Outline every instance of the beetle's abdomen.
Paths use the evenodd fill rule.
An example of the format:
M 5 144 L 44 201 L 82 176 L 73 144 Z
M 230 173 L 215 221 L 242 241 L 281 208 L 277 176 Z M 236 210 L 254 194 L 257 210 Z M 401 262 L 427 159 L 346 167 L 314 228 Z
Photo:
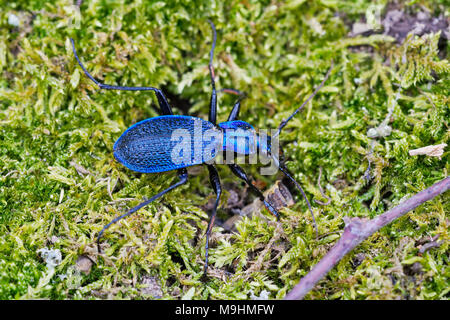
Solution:
M 228 151 L 235 152 L 239 154 L 248 155 L 256 153 L 257 149 L 257 138 L 255 130 L 251 125 L 246 122 L 238 120 L 220 123 L 219 125 L 223 130 L 223 151 Z
M 202 119 L 188 116 L 169 115 L 165 115 L 144 120 L 128 128 L 119 138 L 114 145 L 114 155 L 117 160 L 128 168 L 134 171 L 149 173 L 169 171 L 203 163 L 214 159 L 222 147 L 222 136 L 220 131 L 211 123 Z

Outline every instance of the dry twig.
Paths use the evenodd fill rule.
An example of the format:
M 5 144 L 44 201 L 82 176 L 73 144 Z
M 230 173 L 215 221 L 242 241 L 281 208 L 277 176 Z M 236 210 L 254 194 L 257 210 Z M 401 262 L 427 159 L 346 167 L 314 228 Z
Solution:
M 413 196 L 392 209 L 379 216 L 370 220 L 363 218 L 344 218 L 346 225 L 342 236 L 337 243 L 313 269 L 286 295 L 285 299 L 289 300 L 302 299 L 314 286 L 325 275 L 348 253 L 352 250 L 364 240 L 383 227 L 417 207 L 421 204 L 434 198 L 450 189 L 450 176 L 422 191 Z

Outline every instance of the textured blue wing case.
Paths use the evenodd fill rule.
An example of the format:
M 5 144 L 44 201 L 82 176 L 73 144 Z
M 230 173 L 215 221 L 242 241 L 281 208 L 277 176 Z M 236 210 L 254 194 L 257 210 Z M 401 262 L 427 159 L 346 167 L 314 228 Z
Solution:
M 114 155 L 117 160 L 128 168 L 135 171 L 147 173 L 152 173 L 168 171 L 182 168 L 203 163 L 212 160 L 222 148 L 223 138 L 221 130 L 215 127 L 212 123 L 196 117 L 173 115 L 165 115 L 144 120 L 128 128 L 119 138 L 114 145 Z

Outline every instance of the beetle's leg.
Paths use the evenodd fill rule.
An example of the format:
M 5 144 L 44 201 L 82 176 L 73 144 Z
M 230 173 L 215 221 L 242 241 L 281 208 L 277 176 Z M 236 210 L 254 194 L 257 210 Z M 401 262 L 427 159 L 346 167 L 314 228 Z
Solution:
M 213 123 L 214 124 L 216 124 L 217 102 L 217 95 L 215 85 L 215 75 L 213 65 L 213 56 L 216 43 L 216 30 L 214 25 L 211 21 L 207 21 L 210 23 L 213 33 L 213 41 L 212 46 L 210 51 L 209 70 L 211 80 L 212 90 L 210 102 L 210 106 L 209 121 Z
M 82 63 L 77 54 L 75 47 L 74 41 L 71 37 L 71 41 L 75 58 L 87 77 L 91 79 L 94 83 L 98 85 L 100 89 L 113 90 L 137 91 L 154 91 L 156 95 L 161 111 L 162 115 L 173 115 L 171 108 L 165 96 L 161 90 L 157 88 L 153 87 L 138 87 L 118 86 L 108 85 L 101 83 L 94 78 L 87 70 Z
M 236 102 L 229 116 L 227 121 L 230 121 L 237 120 L 238 114 L 239 116 L 240 107 L 240 103 L 242 99 L 246 97 L 245 93 L 242 92 L 238 90 L 234 89 L 226 88 L 222 88 L 224 89 L 220 89 L 219 92 L 226 92 L 226 93 L 238 95 L 239 97 L 238 101 Z
M 209 171 L 210 177 L 210 181 L 214 191 L 216 194 L 216 199 L 211 215 L 208 225 L 206 233 L 205 258 L 204 276 L 206 276 L 208 264 L 208 260 L 209 240 L 214 223 L 217 211 L 217 208 L 219 204 L 221 193 L 221 185 L 219 175 L 216 168 L 212 165 L 207 165 Z
M 128 216 L 162 196 L 168 192 L 183 184 L 187 182 L 188 178 L 187 170 L 184 168 L 178 170 L 178 176 L 180 181 L 172 185 L 166 189 L 147 200 L 134 207 L 124 214 L 114 219 L 103 228 L 98 235 L 97 240 L 98 251 L 101 252 L 100 245 L 100 240 L 105 230 L 109 228 L 111 225 Z
M 252 184 L 249 178 L 243 169 L 239 166 L 235 164 L 230 164 L 227 166 L 229 166 L 231 170 L 236 176 L 245 181 L 250 188 L 255 192 L 264 204 L 269 211 L 278 219 L 279 219 L 279 213 L 271 203 L 265 200 L 264 196 L 260 190 Z

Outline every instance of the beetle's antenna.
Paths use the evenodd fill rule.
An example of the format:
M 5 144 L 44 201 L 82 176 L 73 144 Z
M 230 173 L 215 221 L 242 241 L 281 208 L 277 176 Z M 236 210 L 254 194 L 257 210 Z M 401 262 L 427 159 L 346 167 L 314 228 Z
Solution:
M 316 238 L 320 237 L 319 236 L 318 229 L 314 214 L 313 213 L 311 205 L 304 191 L 300 185 L 292 176 L 284 165 L 280 164 L 279 167 L 280 171 L 282 171 L 286 177 L 288 177 L 295 185 L 300 191 L 306 202 L 312 217 L 315 229 L 316 234 Z
M 209 20 L 207 21 L 210 23 L 213 33 L 213 41 L 212 46 L 210 52 L 209 68 L 212 85 L 213 89 L 215 89 L 215 76 L 213 64 L 213 59 L 214 51 L 216 44 L 216 40 L 217 36 L 215 26 L 213 22 Z
M 214 24 L 212 21 L 208 20 L 209 23 L 212 29 L 213 37 L 213 41 L 212 46 L 210 51 L 209 70 L 211 80 L 211 84 L 212 88 L 210 104 L 209 121 L 213 123 L 214 124 L 216 124 L 217 104 L 217 94 L 215 86 L 215 76 L 213 64 L 213 58 L 217 35 L 216 33 L 216 29 Z
M 286 125 L 298 112 L 302 110 L 305 105 L 314 97 L 323 86 L 328 78 L 329 78 L 331 71 L 333 67 L 333 62 L 332 60 L 331 65 L 326 74 L 324 79 L 323 79 L 321 83 L 307 99 L 303 102 L 301 106 L 294 111 L 287 119 L 282 121 L 279 126 L 275 135 L 275 137 L 279 135 L 281 131 Z
M 324 78 L 320 84 L 308 98 L 302 103 L 300 107 L 295 110 L 287 119 L 282 121 L 279 126 L 276 133 L 272 138 L 279 136 L 280 132 L 286 125 L 298 112 L 302 110 L 307 103 L 313 98 L 324 85 L 330 75 L 333 68 L 333 61 L 331 61 L 331 65 L 326 74 Z M 313 220 L 316 233 L 316 239 L 319 235 L 317 225 L 312 209 L 311 205 L 304 191 L 300 185 L 293 177 L 289 172 L 287 168 L 274 157 L 273 159 L 275 160 L 279 168 L 284 174 L 287 177 L 292 181 L 302 194 L 307 204 L 309 210 L 311 214 Z

